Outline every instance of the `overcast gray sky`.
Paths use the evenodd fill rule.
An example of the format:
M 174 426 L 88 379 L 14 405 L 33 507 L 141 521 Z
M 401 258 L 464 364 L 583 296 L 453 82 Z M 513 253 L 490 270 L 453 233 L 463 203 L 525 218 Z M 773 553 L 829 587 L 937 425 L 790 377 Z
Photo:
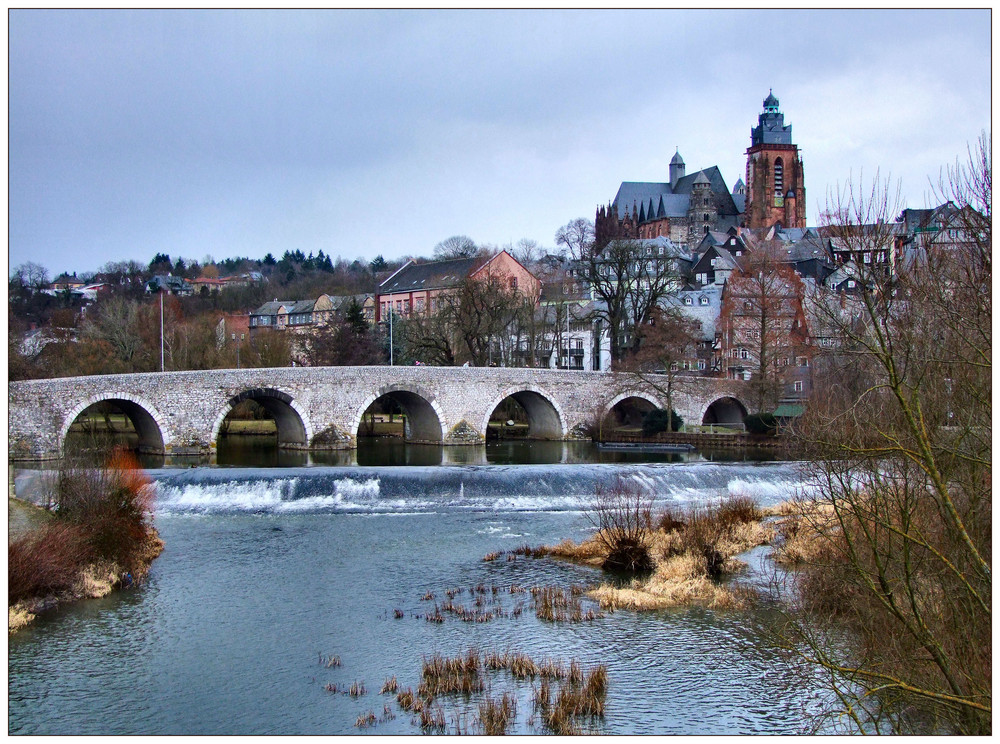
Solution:
M 135 259 L 147 264 L 156 252 L 196 259 L 323 251 L 349 259 L 430 254 L 436 243 L 457 233 L 494 245 L 530 238 L 552 247 L 557 228 L 611 200 L 622 180 L 666 181 L 670 157 L 678 146 L 689 171 L 718 164 L 730 188 L 745 172 L 745 150 L 764 97 L 772 87 L 804 158 L 809 222 L 815 223 L 830 188 L 852 176 L 892 172 L 910 207 L 928 206 L 928 181 L 990 126 L 990 11 L 720 11 L 134 11 L 9 11 L 9 266 L 32 260 L 59 271 L 93 271 L 110 260 Z

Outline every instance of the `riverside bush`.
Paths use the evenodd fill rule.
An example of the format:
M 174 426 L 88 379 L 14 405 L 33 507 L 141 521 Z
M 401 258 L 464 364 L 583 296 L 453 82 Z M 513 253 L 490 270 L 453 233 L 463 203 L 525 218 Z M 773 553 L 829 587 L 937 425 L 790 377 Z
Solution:
M 116 448 L 108 457 L 105 468 L 96 468 L 71 460 L 61 468 L 53 484 L 49 500 L 55 507 L 54 519 L 47 524 L 10 543 L 8 549 L 8 604 L 55 595 L 94 596 L 93 578 L 96 572 L 104 577 L 99 582 L 104 588 L 98 595 L 105 593 L 127 573 L 133 580 L 141 577 L 163 546 L 150 522 L 150 501 L 153 495 L 148 478 L 130 453 Z
M 92 555 L 85 532 L 79 525 L 57 521 L 46 525 L 10 543 L 8 547 L 8 597 L 9 605 L 26 599 L 56 594 L 70 590 Z
M 748 415 L 744 420 L 744 424 L 748 432 L 752 434 L 767 435 L 772 436 L 777 433 L 777 421 L 773 413 L 763 412 Z
M 642 430 L 643 434 L 648 436 L 667 431 L 678 431 L 683 424 L 683 419 L 673 410 L 667 411 L 666 409 L 654 408 L 645 415 L 642 422 Z
M 87 538 L 93 557 L 114 562 L 133 574 L 142 570 L 146 564 L 146 552 L 153 531 L 149 519 L 152 495 L 151 482 L 132 454 L 122 449 L 114 449 L 104 469 L 98 469 L 69 466 L 60 471 L 56 494 L 57 512 L 60 519 L 79 526 Z

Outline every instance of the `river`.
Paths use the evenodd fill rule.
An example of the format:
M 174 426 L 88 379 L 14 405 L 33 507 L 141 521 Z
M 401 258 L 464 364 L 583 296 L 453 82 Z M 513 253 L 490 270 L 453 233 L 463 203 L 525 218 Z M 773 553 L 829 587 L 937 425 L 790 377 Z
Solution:
M 394 675 L 401 686 L 416 688 L 425 656 L 513 650 L 535 658 L 608 666 L 606 715 L 585 727 L 608 734 L 808 734 L 825 697 L 820 680 L 811 681 L 759 631 L 768 619 L 760 614 L 688 608 L 649 613 L 613 612 L 590 622 L 556 623 L 536 619 L 525 594 L 511 592 L 511 587 L 591 585 L 603 580 L 599 570 L 549 558 L 482 561 L 488 553 L 582 538 L 592 531 L 584 510 L 596 486 L 622 476 L 652 487 L 659 503 L 699 504 L 736 492 L 752 494 L 762 505 L 782 500 L 804 485 L 796 463 L 717 462 L 697 454 L 676 460 L 661 453 L 634 456 L 662 462 L 579 462 L 563 448 L 555 463 L 426 465 L 155 468 L 150 471 L 156 482 L 155 523 L 166 545 L 143 587 L 51 611 L 9 640 L 9 732 L 13 734 L 415 734 L 421 729 L 380 685 Z M 514 733 L 541 732 L 532 708 L 533 684 L 493 671 L 486 678 L 492 696 L 510 690 L 518 699 Z M 470 608 L 477 595 L 503 614 L 489 622 L 469 623 L 447 614 L 441 624 L 424 619 L 451 589 Z M 447 730 L 472 730 L 478 696 L 444 700 Z M 367 693 L 356 697 L 338 692 L 355 682 L 363 683 Z M 358 730 L 356 720 L 372 710 L 376 725 Z M 751 565 L 761 565 L 763 550 L 751 555 Z M 753 570 L 743 581 L 760 579 Z

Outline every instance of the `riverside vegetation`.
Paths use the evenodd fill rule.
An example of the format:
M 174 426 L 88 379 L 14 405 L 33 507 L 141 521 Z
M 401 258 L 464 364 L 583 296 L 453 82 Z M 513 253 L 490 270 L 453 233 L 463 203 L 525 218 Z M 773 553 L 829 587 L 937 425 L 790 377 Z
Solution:
M 152 484 L 133 455 L 123 449 L 114 449 L 100 468 L 85 465 L 79 460 L 67 460 L 49 484 L 47 518 L 39 520 L 39 524 L 10 540 L 8 550 L 9 633 L 15 632 L 30 622 L 40 612 L 63 602 L 104 596 L 117 588 L 137 584 L 143 580 L 153 560 L 162 552 L 163 544 L 151 522 Z

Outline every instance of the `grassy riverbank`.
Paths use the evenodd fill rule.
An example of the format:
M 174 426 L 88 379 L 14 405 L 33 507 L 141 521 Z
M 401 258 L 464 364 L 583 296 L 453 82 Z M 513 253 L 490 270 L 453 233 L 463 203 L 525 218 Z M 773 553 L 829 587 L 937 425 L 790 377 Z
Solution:
M 163 543 L 150 521 L 150 482 L 131 455 L 115 451 L 104 469 L 63 467 L 52 485 L 51 502 L 59 506 L 52 512 L 9 497 L 8 594 L 8 633 L 13 633 L 31 622 L 37 614 L 63 603 L 104 596 L 117 588 L 134 585 L 142 581 L 154 559 L 162 552 Z

